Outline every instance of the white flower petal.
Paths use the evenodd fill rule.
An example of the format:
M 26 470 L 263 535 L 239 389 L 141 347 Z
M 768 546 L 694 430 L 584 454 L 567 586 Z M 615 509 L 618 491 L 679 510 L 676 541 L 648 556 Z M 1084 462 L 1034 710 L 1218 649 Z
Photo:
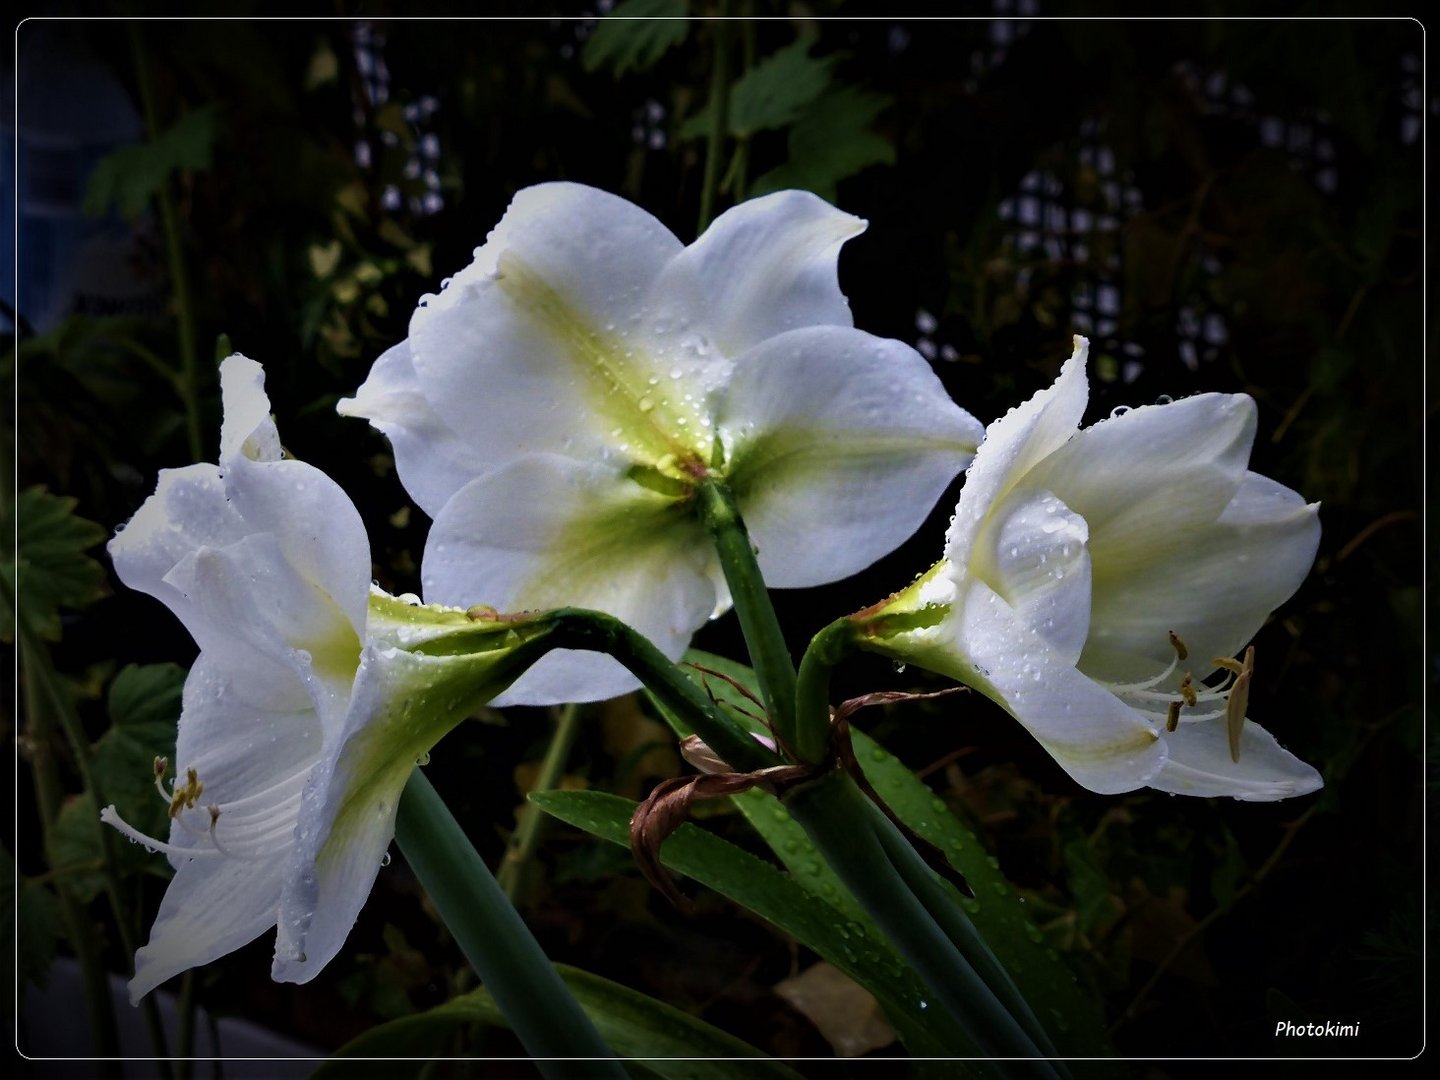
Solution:
M 343 733 L 331 742 L 306 783 L 294 850 L 288 866 L 279 907 L 276 949 L 271 976 L 278 981 L 307 982 L 340 950 L 370 892 L 394 834 L 396 812 L 404 788 L 417 761 L 477 705 L 491 698 L 516 672 L 508 650 L 474 656 L 428 656 L 385 647 L 368 646 L 355 681 L 355 691 Z
M 684 508 L 605 467 L 552 456 L 534 456 L 471 482 L 446 505 L 430 531 L 421 572 L 426 596 L 429 601 L 465 607 L 481 603 L 505 612 L 577 605 L 607 612 L 630 624 L 672 659 L 682 654 L 690 638 L 712 613 L 716 599 L 710 576 L 714 556 L 697 520 Z M 546 656 L 500 700 L 510 704 L 597 700 L 633 689 L 637 681 L 609 658 L 562 651 Z
M 231 464 L 225 471 L 226 495 L 244 519 L 248 532 L 273 536 L 280 557 L 300 578 L 346 617 L 355 633 L 363 630 L 370 579 L 370 549 L 365 527 L 352 501 L 328 475 L 304 462 L 289 460 L 263 463 L 244 461 Z
M 495 469 L 530 451 L 563 452 L 588 460 L 629 444 L 654 458 L 672 450 L 684 425 L 697 429 L 703 403 L 669 391 L 669 370 L 680 371 L 679 382 L 695 383 L 694 369 L 710 362 L 679 347 L 651 322 L 643 302 L 661 268 L 683 247 L 655 218 L 621 198 L 575 184 L 547 184 L 521 191 L 472 266 L 416 312 L 410 327 L 411 360 L 434 412 Z
M 1316 770 L 1280 746 L 1269 732 L 1247 719 L 1242 732 L 1238 764 L 1231 759 L 1224 722 L 1183 724 L 1176 732 L 1165 734 L 1170 756 L 1158 775 L 1149 781 L 1150 786 L 1162 791 L 1195 796 L 1228 796 L 1247 801 L 1272 801 L 1306 794 L 1320 788 L 1324 782 Z
M 264 391 L 264 373 L 260 364 L 238 353 L 225 359 L 220 366 L 220 375 L 224 413 L 222 422 L 220 462 L 242 457 L 259 461 L 277 461 L 283 456 L 278 434 L 270 412 L 270 403 Z
M 275 925 L 283 868 L 290 849 L 304 782 L 321 749 L 320 724 L 299 681 L 266 682 L 248 674 L 238 678 L 202 653 L 186 679 L 173 772 L 180 778 L 193 768 L 203 786 L 200 805 L 181 812 L 172 823 L 167 853 L 177 873 L 167 889 L 147 944 L 136 953 L 136 974 L 130 985 L 132 1003 L 175 974 L 226 955 Z M 211 833 L 208 806 L 221 808 Z
M 353 626 L 329 594 L 297 573 L 285 559 L 273 534 L 256 532 L 223 548 L 204 548 L 184 559 L 164 580 L 192 600 L 201 619 L 197 642 L 214 661 L 238 677 L 249 658 L 245 648 L 271 661 L 264 670 L 273 673 L 275 664 L 285 666 L 293 679 L 307 685 L 322 716 L 329 718 L 343 713 L 360 655 L 360 640 Z
M 430 517 L 436 516 L 443 505 L 459 488 L 491 465 L 485 456 L 440 417 L 423 393 L 410 357 L 408 340 L 387 350 L 376 362 L 354 398 L 341 399 L 336 410 L 342 415 L 366 418 L 389 439 L 393 449 L 396 468 L 407 492 Z
M 208 654 L 201 653 L 186 679 L 172 772 L 182 777 L 186 768 L 195 768 L 205 786 L 205 803 L 229 804 L 245 800 L 247 817 L 257 811 L 257 797 L 272 791 L 276 800 L 286 798 L 286 788 L 296 776 L 302 777 L 322 752 L 322 729 L 308 693 L 300 680 L 264 681 L 225 669 Z M 178 833 L 172 830 L 172 842 L 178 842 Z
M 1153 664 L 1169 660 L 1168 631 L 1174 629 L 1190 648 L 1190 667 L 1199 678 L 1212 669 L 1211 658 L 1234 656 L 1276 608 L 1295 592 L 1312 565 L 1320 535 L 1317 504 L 1307 505 L 1297 493 L 1257 474 L 1247 472 L 1218 520 L 1189 527 L 1178 542 L 1168 535 L 1156 536 L 1151 550 L 1136 550 L 1127 564 L 1103 560 L 1093 539 L 1091 547 L 1096 580 L 1092 618 L 1092 640 L 1081 663 L 1082 669 L 1108 679 L 1131 679 L 1144 666 L 1133 659 L 1141 656 Z
M 815 326 L 773 336 L 739 358 L 717 423 L 732 434 L 730 479 L 767 582 L 774 587 L 804 587 L 837 580 L 865 568 L 909 537 L 928 515 L 938 497 L 973 455 L 983 433 L 982 425 L 952 402 L 924 358 L 906 345 L 845 327 Z
M 945 672 L 985 692 L 1011 713 L 1079 784 L 1099 793 L 1118 793 L 1144 786 L 1165 761 L 1165 744 L 1135 712 L 1078 670 L 1021 621 L 1004 600 L 981 581 L 971 581 L 951 618 L 960 622 L 947 629 L 954 641 L 963 642 L 963 663 Z
M 1246 395 L 1204 394 L 1168 404 L 1138 407 L 1085 428 L 1029 472 L 1023 483 L 1053 491 L 1089 523 L 1093 553 L 1099 563 L 1108 559 L 1123 566 L 1137 553 L 1144 554 L 1158 539 L 1173 546 L 1186 544 L 1184 530 L 1191 522 L 1213 520 L 1233 495 L 1245 473 L 1256 428 L 1256 406 Z
M 798 327 L 817 325 L 852 326 L 852 318 L 847 300 L 839 288 L 837 268 L 840 246 L 866 228 L 866 221 L 840 211 L 809 192 L 784 191 L 742 203 L 717 217 L 703 235 L 665 266 L 651 300 L 660 311 L 701 312 L 714 341 L 725 354 L 734 357 L 773 336 Z
M 118 530 L 107 546 L 118 576 L 130 588 L 147 593 L 165 603 L 199 640 L 199 631 L 194 603 L 163 579 L 182 560 L 204 546 L 224 546 L 243 536 L 247 529 L 241 517 L 227 501 L 219 470 L 214 464 L 195 464 L 184 468 L 160 470 L 156 489 L 126 525 Z
M 975 547 L 969 573 L 982 579 L 1007 602 L 1023 623 L 1041 636 L 1054 650 L 1058 658 L 1075 665 L 1090 629 L 1091 575 L 1087 523 L 1050 492 L 1031 490 L 1028 486 L 1013 493 L 992 512 Z
M 1084 373 L 1089 341 L 1077 335 L 1073 355 L 1064 363 L 1056 382 L 1013 409 L 986 429 L 984 440 L 969 467 L 947 538 L 946 558 L 960 565 L 966 565 L 984 519 L 993 505 L 1034 466 L 1066 443 L 1076 432 L 1088 399 L 1088 382 Z
M 275 925 L 284 859 L 253 862 L 195 859 L 180 867 L 167 889 L 147 943 L 135 953 L 135 977 L 128 983 L 131 1004 L 176 974 L 210 962 L 245 945 Z

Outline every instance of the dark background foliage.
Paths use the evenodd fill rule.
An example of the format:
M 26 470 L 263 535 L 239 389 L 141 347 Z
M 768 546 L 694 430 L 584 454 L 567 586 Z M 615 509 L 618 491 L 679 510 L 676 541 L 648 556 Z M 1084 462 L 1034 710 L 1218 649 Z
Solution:
M 1049 938 L 1103 1002 L 1118 1052 L 1127 1056 L 1411 1055 L 1420 1049 L 1424 760 L 1421 531 L 1423 307 L 1422 284 L 1422 28 L 1413 21 L 1078 21 L 1079 4 L 996 0 L 985 19 L 856 21 L 847 5 L 744 2 L 729 11 L 782 17 L 728 28 L 734 71 L 760 72 L 754 127 L 727 141 L 717 208 L 774 186 L 808 185 L 871 223 L 840 259 L 857 326 L 917 344 L 964 407 L 988 421 L 1051 381 L 1076 331 L 1092 338 L 1091 415 L 1202 391 L 1249 392 L 1261 409 L 1252 467 L 1320 501 L 1324 535 L 1314 573 L 1260 633 L 1251 714 L 1327 776 L 1321 794 L 1275 805 L 1085 793 L 996 708 L 967 697 L 893 708 L 863 721 L 984 837 Z M 30 21 L 18 30 L 19 279 L 12 311 L 18 485 L 70 497 L 99 530 L 33 541 L 67 559 L 131 516 L 162 469 L 213 456 L 219 421 L 214 359 L 232 347 L 261 361 L 287 449 L 328 471 L 355 500 L 369 526 L 378 582 L 413 590 L 427 521 L 407 503 L 383 439 L 332 409 L 405 329 L 417 298 L 467 262 L 519 187 L 556 178 L 592 183 L 640 202 L 688 242 L 695 234 L 706 160 L 695 119 L 707 102 L 717 34 L 714 23 L 603 25 L 575 4 L 552 20 L 410 21 L 382 2 L 359 18 L 324 21 Z M 770 989 L 809 960 L 773 931 L 704 893 L 686 917 L 652 894 L 623 856 L 557 826 L 524 892 L 524 910 L 551 955 L 652 993 L 778 1054 L 829 1054 L 815 1028 Z M 438 1003 L 466 981 L 463 966 L 399 860 L 382 876 L 344 954 L 308 987 L 270 985 L 264 939 L 202 972 L 197 994 L 211 1013 L 248 1016 L 324 1051 L 382 1020 Z M 43 647 L 90 740 L 115 739 L 114 674 L 127 664 L 188 663 L 194 648 L 161 605 L 96 578 L 23 600 L 62 615 Z M 498 859 L 550 729 L 544 713 L 519 711 L 465 725 L 437 750 L 429 771 L 486 856 Z M 64 863 L 36 830 L 31 762 L 49 756 L 66 791 L 81 790 L 72 748 L 53 733 L 40 738 L 21 707 L 18 860 L 26 974 L 43 974 L 62 934 L 48 871 Z M 594 710 L 567 769 L 567 782 L 633 796 L 678 767 L 663 728 L 625 702 Z M 779 599 L 796 648 L 824 623 L 894 590 L 938 555 L 951 495 L 914 539 L 856 580 Z M 847 668 L 837 692 L 938 687 L 927 675 L 866 661 Z M 1273 1038 L 1276 1019 L 1360 1021 L 1361 1036 L 1342 1045 Z M 126 879 L 136 932 L 147 925 L 165 881 L 142 866 Z M 705 629 L 697 644 L 743 659 L 732 617 Z M 99 942 L 113 971 L 129 964 L 109 930 Z M 706 824 L 744 843 L 744 824 L 721 813 Z M 39 693 L 28 666 L 20 704 Z

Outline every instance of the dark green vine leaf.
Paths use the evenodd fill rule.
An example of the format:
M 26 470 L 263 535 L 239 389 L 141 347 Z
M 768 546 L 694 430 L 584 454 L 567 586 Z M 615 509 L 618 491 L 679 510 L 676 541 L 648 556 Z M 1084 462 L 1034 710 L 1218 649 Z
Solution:
M 173 173 L 182 170 L 204 171 L 210 169 L 212 150 L 217 132 L 216 107 L 209 106 L 187 112 L 151 142 L 122 147 L 99 162 L 91 176 L 84 205 L 86 214 L 103 215 L 113 204 L 126 219 L 138 216 Z
M 99 812 L 95 802 L 87 793 L 69 797 L 63 805 L 47 838 L 49 864 L 56 872 L 63 873 L 72 892 L 81 903 L 88 903 L 104 890 L 103 851 L 97 826 Z
M 50 888 L 19 876 L 13 859 L 7 849 L 0 850 L 0 929 L 7 944 L 16 946 L 14 969 L 20 991 L 29 983 L 44 989 L 63 932 L 58 899 Z M 14 1007 L 13 986 L 7 982 L 6 993 L 7 1003 Z
M 556 964 L 557 971 L 605 1040 L 620 1057 L 645 1059 L 636 1063 L 645 1073 L 673 1080 L 724 1080 L 737 1074 L 795 1080 L 798 1075 L 787 1066 L 763 1055 L 752 1046 L 699 1019 L 627 987 L 579 969 Z M 457 997 L 436 1008 L 377 1026 L 344 1046 L 314 1074 L 315 1080 L 332 1080 L 366 1071 L 357 1058 L 417 1057 L 419 1061 L 385 1061 L 386 1077 L 418 1077 L 428 1057 L 444 1054 L 456 1033 L 475 1023 L 507 1027 L 506 1018 L 484 988 Z
M 889 140 L 872 129 L 873 121 L 893 102 L 889 96 L 851 85 L 839 85 L 824 93 L 791 128 L 788 137 L 788 161 L 759 177 L 751 187 L 752 197 L 787 188 L 805 189 L 834 202 L 838 183 L 872 165 L 894 165 L 896 150 Z
M 685 40 L 689 26 L 689 0 L 624 0 L 600 21 L 583 47 L 581 57 L 584 68 L 591 72 L 608 67 L 616 78 L 630 71 L 642 72 L 650 68 L 668 51 Z
M 83 608 L 104 594 L 104 570 L 94 558 L 84 553 L 107 537 L 104 528 L 73 513 L 77 500 L 53 495 L 38 486 L 21 492 L 14 508 L 14 519 L 2 523 L 8 535 L 13 525 L 16 544 L 15 558 L 0 565 L 0 595 L 8 609 L 18 594 L 17 610 L 4 610 L 6 641 L 13 617 L 23 619 L 26 626 L 44 640 L 59 641 L 61 630 L 59 608 Z
M 761 131 L 783 128 L 799 120 L 810 105 L 829 87 L 838 55 L 819 58 L 809 56 L 814 38 L 803 37 L 765 58 L 735 82 L 730 93 L 727 122 L 729 133 L 737 137 L 747 137 Z M 681 126 L 680 137 L 690 139 L 702 138 L 708 134 L 710 122 L 709 104 Z
M 173 777 L 175 740 L 186 671 L 171 663 L 141 666 L 131 665 L 121 670 L 111 683 L 108 699 L 111 726 L 94 745 L 94 769 L 105 800 L 115 805 L 123 818 L 141 832 L 160 838 L 169 834 L 167 808 L 155 791 L 153 765 L 156 757 L 167 757 Z M 164 872 L 164 860 L 137 846 L 121 845 L 119 849 L 122 864 Z

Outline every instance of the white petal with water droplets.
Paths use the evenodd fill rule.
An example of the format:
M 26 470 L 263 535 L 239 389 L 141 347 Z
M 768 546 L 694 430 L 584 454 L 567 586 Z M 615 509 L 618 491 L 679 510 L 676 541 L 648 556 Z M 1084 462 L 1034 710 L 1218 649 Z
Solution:
M 387 350 L 376 362 L 354 397 L 341 400 L 336 409 L 342 415 L 366 418 L 389 439 L 402 483 L 415 501 L 432 519 L 454 492 L 491 465 L 489 459 L 471 442 L 445 422 L 426 398 L 410 358 L 408 340 Z
M 805 588 L 854 574 L 899 545 L 926 519 L 936 500 L 973 455 L 984 429 L 974 418 L 954 404 L 925 360 L 909 346 L 846 327 L 816 326 L 773 336 L 740 358 L 716 423 L 731 434 L 729 478 L 769 586 Z
M 673 501 L 603 467 L 552 456 L 533 456 L 472 482 L 448 503 L 432 527 L 421 571 L 427 600 L 464 607 L 483 604 L 501 611 L 540 610 L 563 606 L 592 607 L 628 622 L 672 659 L 679 658 L 695 630 L 712 614 L 716 599 L 711 577 L 714 555 L 696 519 Z M 608 657 L 562 650 L 543 658 L 499 702 L 525 704 L 597 700 L 633 690 L 637 680 Z
M 851 312 L 838 283 L 838 257 L 841 246 L 866 228 L 864 220 L 842 212 L 807 191 L 783 191 L 739 204 L 724 213 L 692 244 L 665 266 L 649 299 L 658 311 L 700 317 L 719 349 L 732 358 L 778 334 L 803 326 L 852 326 Z

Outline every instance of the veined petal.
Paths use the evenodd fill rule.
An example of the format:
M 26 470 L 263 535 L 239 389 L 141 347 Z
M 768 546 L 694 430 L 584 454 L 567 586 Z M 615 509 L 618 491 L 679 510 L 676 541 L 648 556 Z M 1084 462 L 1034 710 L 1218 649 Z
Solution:
M 250 863 L 231 859 L 193 860 L 178 868 L 163 898 L 147 944 L 135 952 L 135 977 L 128 983 L 131 1005 L 174 975 L 212 961 L 243 946 L 275 925 L 285 859 L 281 858 Z
M 740 357 L 717 422 L 729 437 L 730 479 L 767 581 L 775 587 L 805 587 L 836 580 L 861 570 L 908 538 L 928 515 L 941 493 L 972 457 L 984 427 L 950 400 L 928 363 L 908 346 L 843 326 L 813 326 L 773 336 Z
M 969 573 L 979 577 L 1004 599 L 1022 622 L 1051 645 L 1058 658 L 1073 665 L 1078 660 L 1090 629 L 1091 577 L 1087 522 L 1050 492 L 1026 487 L 1016 490 L 990 514 L 973 553 Z
M 946 558 L 960 565 L 967 565 L 983 520 L 995 503 L 1034 466 L 1065 444 L 1076 432 L 1088 399 L 1088 382 L 1084 373 L 1089 341 L 1076 335 L 1073 355 L 1065 362 L 1055 383 L 1016 407 L 986 429 L 984 440 L 970 465 L 947 538 Z
M 1190 526 L 1180 542 L 1161 529 L 1145 557 L 1138 553 L 1123 568 L 1103 559 L 1092 539 L 1096 582 L 1092 615 L 1092 635 L 1080 668 L 1115 682 L 1133 678 L 1147 666 L 1169 659 L 1168 632 L 1173 629 L 1188 644 L 1197 678 L 1212 670 L 1211 658 L 1233 656 L 1257 631 L 1267 616 L 1295 591 L 1311 567 L 1319 541 L 1318 504 L 1306 504 L 1297 493 L 1255 473 L 1246 473 L 1219 519 Z
M 1281 747 L 1269 732 L 1247 719 L 1242 731 L 1238 764 L 1231 757 L 1224 722 L 1182 724 L 1177 731 L 1164 736 L 1170 756 L 1157 776 L 1149 781 L 1150 786 L 1162 791 L 1195 796 L 1227 796 L 1246 801 L 1272 801 L 1306 794 L 1322 787 L 1323 781 L 1318 771 Z
M 473 264 L 454 278 L 450 287 L 469 285 L 490 277 L 498 267 L 501 254 L 510 251 L 587 314 L 601 322 L 637 308 L 663 266 L 683 249 L 683 245 L 659 220 L 635 204 L 603 190 L 569 182 L 549 182 L 528 187 L 518 192 L 482 247 L 476 250 Z M 417 325 L 463 300 L 446 290 L 414 314 Z
M 238 676 L 250 656 L 235 649 L 242 647 L 288 669 L 291 678 L 309 687 L 316 708 L 328 719 L 344 710 L 360 654 L 360 640 L 353 626 L 331 596 L 312 582 L 306 581 L 284 557 L 274 535 L 257 532 L 222 548 L 204 548 L 183 560 L 166 576 L 166 582 L 195 602 L 201 629 L 196 641 L 215 662 Z
M 657 327 L 643 303 L 658 273 L 683 247 L 654 217 L 621 198 L 575 184 L 547 184 L 521 191 L 472 266 L 415 313 L 410 330 L 411 359 L 431 405 L 449 428 L 461 435 L 495 469 L 528 452 L 561 450 L 584 461 L 629 448 L 653 461 L 667 453 L 692 450 L 685 428 L 696 431 L 704 411 L 702 373 L 713 361 L 669 337 L 671 327 Z
M 1110 559 L 1123 567 L 1158 537 L 1167 537 L 1172 545 L 1186 545 L 1184 530 L 1191 521 L 1213 520 L 1233 495 L 1245 473 L 1256 428 L 1256 407 L 1247 395 L 1204 394 L 1168 404 L 1134 408 L 1085 428 L 1029 472 L 1024 483 L 1053 491 L 1088 522 L 1097 560 Z
M 1024 623 L 1003 599 L 978 579 L 968 585 L 952 617 L 961 619 L 957 640 L 962 643 L 969 670 L 944 672 L 980 689 L 1010 712 L 1078 783 L 1092 791 L 1109 794 L 1132 790 L 1148 784 L 1166 759 L 1165 744 L 1139 715 L 1075 668 Z
M 205 546 L 226 546 L 246 533 L 243 520 L 227 500 L 219 469 L 214 464 L 197 464 L 178 469 L 166 469 L 159 472 L 156 491 L 144 502 L 129 523 L 119 529 L 106 547 L 119 577 L 130 588 L 147 593 L 166 604 L 198 639 L 197 615 L 193 601 L 164 580 L 166 575 L 182 560 Z
M 323 738 L 320 722 L 306 689 L 299 680 L 265 681 L 225 669 L 206 653 L 200 654 L 186 679 L 172 771 L 182 777 L 188 768 L 195 768 L 204 786 L 204 803 L 222 806 L 221 822 L 227 827 L 241 815 L 227 816 L 224 807 L 243 802 L 244 818 L 254 821 L 257 815 L 279 813 L 286 798 L 298 797 L 305 775 L 321 753 Z M 171 843 L 195 846 L 183 840 L 184 828 L 172 827 Z M 209 847 L 207 839 L 200 839 L 200 846 Z
M 685 506 L 629 480 L 614 469 L 550 455 L 536 455 L 471 482 L 446 504 L 429 533 L 422 570 L 425 595 L 429 601 L 466 607 L 482 603 L 503 611 L 538 610 L 569 605 L 598 609 L 626 621 L 671 658 L 677 658 L 714 609 L 715 595 L 710 576 L 714 556 L 698 522 Z M 610 658 L 560 650 L 545 657 L 499 700 L 504 703 L 523 704 L 597 700 L 629 691 L 637 685 L 633 677 Z
M 334 481 L 319 469 L 297 460 L 263 462 L 233 461 L 225 470 L 226 493 L 234 507 L 243 515 L 248 533 L 273 536 L 278 557 L 332 609 L 342 613 L 355 635 L 363 632 L 370 579 L 370 548 L 364 525 L 352 501 Z
M 341 399 L 336 408 L 341 415 L 367 418 L 391 443 L 400 480 L 414 501 L 432 518 L 457 490 L 492 464 L 465 438 L 448 425 L 438 414 L 423 393 L 410 356 L 409 344 L 406 340 L 386 351 L 376 362 L 354 398 Z
M 734 357 L 775 335 L 803 326 L 831 325 L 849 327 L 853 325 L 849 304 L 839 287 L 837 268 L 840 246 L 866 228 L 865 220 L 843 213 L 809 192 L 782 191 L 737 205 L 718 217 L 700 238 L 672 260 L 661 273 L 651 300 L 659 311 L 704 312 L 704 322 L 722 352 Z
M 308 982 L 341 948 L 370 892 L 394 833 L 395 815 L 404 786 L 418 760 L 475 707 L 494 696 L 520 670 L 509 650 L 497 650 L 491 655 L 431 656 L 372 646 L 365 649 L 343 735 L 331 743 L 306 784 L 294 850 L 287 867 L 280 901 L 272 976 L 276 981 Z
M 135 956 L 136 974 L 129 987 L 132 1003 L 174 975 L 228 954 L 275 925 L 283 871 L 292 843 L 304 782 L 322 747 L 319 721 L 299 681 L 273 683 L 248 673 L 238 678 L 201 653 L 186 680 L 174 764 L 177 777 L 193 768 L 204 788 L 197 806 L 179 811 L 171 825 L 167 855 L 176 873 L 166 892 L 148 942 Z M 220 809 L 212 825 L 208 807 Z
M 236 352 L 220 365 L 221 388 L 224 411 L 222 423 L 220 457 L 222 464 L 229 460 L 242 457 L 258 461 L 277 461 L 283 456 L 278 433 L 270 412 L 270 403 L 264 391 L 264 373 L 260 364 Z

